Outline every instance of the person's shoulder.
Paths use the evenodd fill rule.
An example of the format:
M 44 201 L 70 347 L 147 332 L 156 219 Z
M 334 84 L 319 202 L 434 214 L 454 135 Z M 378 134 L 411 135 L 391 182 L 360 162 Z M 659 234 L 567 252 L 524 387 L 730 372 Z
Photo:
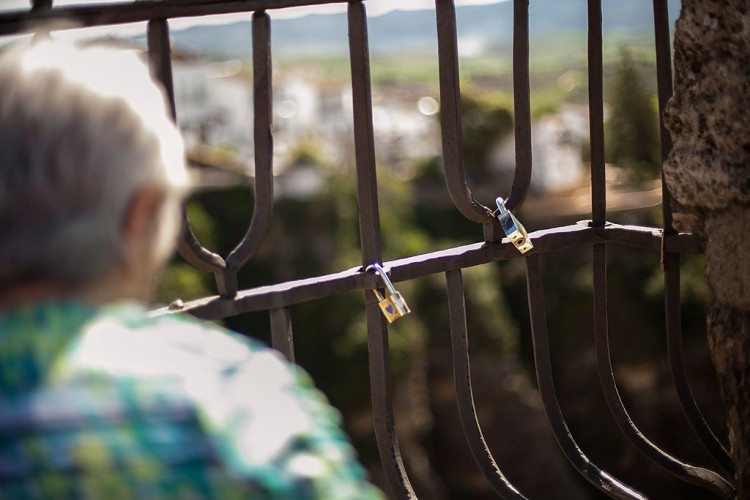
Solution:
M 191 405 L 226 470 L 236 479 L 264 486 L 278 498 L 379 498 L 379 492 L 369 484 L 350 444 L 340 427 L 341 417 L 322 393 L 315 388 L 309 375 L 269 347 L 211 323 L 176 314 L 152 316 L 143 308 L 114 306 L 103 309 L 89 325 L 73 358 L 73 364 L 80 370 L 104 373 L 108 380 L 129 380 L 136 385 L 138 398 L 154 391 L 176 393 Z
M 215 324 L 180 314 L 173 314 L 154 316 L 139 304 L 112 304 L 101 308 L 87 323 L 80 336 L 79 341 L 71 353 L 73 363 L 79 368 L 98 369 L 113 374 L 140 376 L 182 376 L 196 370 L 203 373 L 242 363 L 255 355 L 268 353 L 269 349 L 259 342 L 223 328 Z

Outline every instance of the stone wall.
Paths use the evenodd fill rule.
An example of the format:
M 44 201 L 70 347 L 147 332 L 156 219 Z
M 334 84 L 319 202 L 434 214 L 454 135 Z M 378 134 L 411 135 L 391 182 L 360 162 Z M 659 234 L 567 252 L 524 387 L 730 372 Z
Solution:
M 707 263 L 706 276 L 714 294 L 714 302 L 709 313 L 708 324 L 709 343 L 729 415 L 729 434 L 738 480 L 738 498 L 750 498 L 750 252 L 747 247 L 750 243 L 750 2 L 746 0 L 683 0 L 683 9 L 676 27 L 674 44 L 675 80 L 675 95 L 667 109 L 666 124 L 672 135 L 674 148 L 664 168 L 666 183 L 674 198 L 675 225 L 678 230 L 696 233 L 705 240 Z

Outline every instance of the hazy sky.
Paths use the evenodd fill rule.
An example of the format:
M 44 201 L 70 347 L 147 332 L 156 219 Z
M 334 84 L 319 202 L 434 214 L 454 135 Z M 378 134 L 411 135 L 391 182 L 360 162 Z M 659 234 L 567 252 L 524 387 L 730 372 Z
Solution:
M 390 11 L 398 9 L 405 10 L 412 10 L 433 9 L 435 4 L 434 0 L 367 0 L 365 4 L 369 15 L 380 15 Z M 346 8 L 345 4 L 330 4 L 323 6 L 317 6 L 304 8 L 288 9 L 282 9 L 276 12 L 277 14 L 273 17 L 296 17 L 308 13 L 308 8 L 310 13 L 317 12 L 343 12 Z M 456 5 L 474 5 L 498 3 L 509 0 L 455 0 Z
M 395 9 L 408 10 L 417 10 L 434 8 L 434 0 L 367 0 L 366 4 L 369 15 L 379 15 Z M 341 12 L 345 10 L 346 2 L 338 4 L 329 4 L 317 6 L 280 9 L 271 11 L 274 18 L 282 18 L 299 17 L 311 13 L 322 13 Z M 127 0 L 55 0 L 53 5 L 60 6 L 67 5 L 86 4 L 127 3 Z M 0 0 L 0 10 L 17 10 L 28 9 L 31 0 Z M 473 5 L 497 3 L 509 0 L 455 0 L 456 5 Z M 217 19 L 221 18 L 225 19 L 232 16 L 211 16 Z M 204 17 L 203 21 L 216 21 Z M 192 19 L 193 24 L 199 19 Z
M 373 16 L 381 15 L 396 9 L 409 10 L 434 9 L 434 0 L 365 0 L 368 15 Z M 346 12 L 346 2 L 341 3 L 306 7 L 299 7 L 269 10 L 272 19 L 294 18 L 316 13 L 327 13 Z M 82 30 L 72 30 L 67 33 L 74 38 L 82 37 L 101 36 L 116 34 L 126 36 L 144 33 L 145 29 L 144 23 L 129 24 L 112 27 L 90 28 Z M 250 19 L 250 13 L 221 15 L 188 18 L 179 18 L 170 20 L 170 27 L 177 29 L 199 24 L 219 24 Z M 128 0 L 54 0 L 54 6 L 85 4 L 127 3 Z M 30 0 L 0 0 L 0 11 L 19 10 L 25 10 L 29 8 Z M 500 3 L 509 0 L 454 0 L 457 6 L 464 5 L 474 5 Z

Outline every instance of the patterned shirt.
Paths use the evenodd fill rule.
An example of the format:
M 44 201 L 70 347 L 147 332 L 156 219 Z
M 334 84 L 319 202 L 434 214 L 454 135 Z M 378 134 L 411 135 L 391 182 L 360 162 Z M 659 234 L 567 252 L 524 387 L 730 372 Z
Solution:
M 0 499 L 98 499 L 145 498 L 192 499 L 279 498 L 297 499 L 382 498 L 381 492 L 368 483 L 340 426 L 340 417 L 303 371 L 285 362 L 278 353 L 237 334 L 229 333 L 215 325 L 176 315 L 150 317 L 141 305 L 119 304 L 95 308 L 74 302 L 31 305 L 0 313 Z

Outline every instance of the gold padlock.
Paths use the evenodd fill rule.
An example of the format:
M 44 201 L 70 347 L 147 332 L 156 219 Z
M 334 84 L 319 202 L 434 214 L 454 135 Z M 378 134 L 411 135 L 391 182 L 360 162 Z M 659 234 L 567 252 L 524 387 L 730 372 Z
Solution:
M 528 236 L 527 232 L 524 227 L 512 213 L 506 209 L 503 197 L 496 197 L 496 203 L 499 209 L 496 217 L 500 224 L 505 234 L 508 238 L 521 253 L 525 253 L 534 248 Z
M 395 288 L 382 267 L 378 263 L 374 263 L 366 268 L 366 272 L 373 272 L 381 277 L 389 294 L 385 297 L 376 289 L 372 290 L 379 302 L 379 306 L 384 315 L 389 323 L 392 323 L 398 319 L 411 313 L 411 311 L 403 297 Z

